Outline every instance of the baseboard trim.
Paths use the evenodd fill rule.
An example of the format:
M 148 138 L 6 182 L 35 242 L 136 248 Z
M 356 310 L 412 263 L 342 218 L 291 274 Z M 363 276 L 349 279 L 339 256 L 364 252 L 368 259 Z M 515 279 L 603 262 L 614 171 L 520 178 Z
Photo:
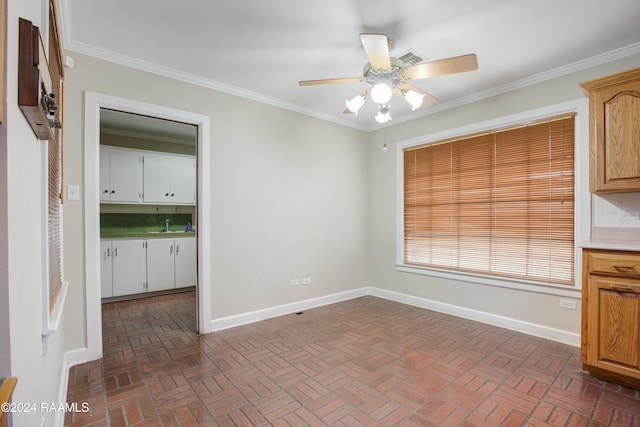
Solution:
M 575 347 L 580 347 L 580 334 L 548 327 L 541 325 L 480 311 L 427 299 L 373 287 L 370 287 L 368 294 L 374 296 L 394 301 L 451 315 L 492 325 L 565 344 Z
M 62 363 L 60 377 L 59 381 L 58 402 L 62 403 L 66 402 L 67 398 L 69 375 L 70 368 L 88 361 L 88 352 L 87 348 L 80 348 L 65 352 Z M 54 421 L 54 426 L 61 427 L 64 425 L 64 418 L 65 414 L 64 411 L 58 411 L 57 416 Z
M 368 295 L 368 288 L 365 287 L 357 289 L 305 300 L 246 313 L 211 320 L 211 332 L 218 331 L 276 317 L 330 304 Z

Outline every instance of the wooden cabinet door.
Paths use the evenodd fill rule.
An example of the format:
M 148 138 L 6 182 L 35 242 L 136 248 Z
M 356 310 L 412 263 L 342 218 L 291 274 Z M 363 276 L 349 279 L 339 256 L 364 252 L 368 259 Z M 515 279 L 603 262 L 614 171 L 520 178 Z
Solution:
M 175 244 L 173 239 L 155 239 L 147 241 L 147 289 L 150 292 L 175 288 L 175 269 L 174 265 L 175 249 Z
M 630 279 L 591 275 L 588 280 L 588 337 L 587 364 L 610 371 L 636 378 L 640 378 L 640 284 L 636 281 Z
M 636 69 L 580 84 L 589 93 L 590 127 L 590 191 L 599 193 L 640 191 L 640 69 Z
M 100 262 L 101 290 L 101 298 L 113 297 L 113 286 L 112 282 L 113 278 L 112 273 L 112 254 L 111 241 L 101 241 L 100 246 L 101 255 Z
M 175 240 L 176 247 L 175 254 L 175 287 L 180 288 L 184 287 L 195 286 L 197 282 L 197 242 L 195 238 L 183 238 Z
M 144 240 L 124 240 L 122 241 L 112 241 L 112 248 L 113 296 L 128 295 L 142 293 L 146 291 L 146 252 Z

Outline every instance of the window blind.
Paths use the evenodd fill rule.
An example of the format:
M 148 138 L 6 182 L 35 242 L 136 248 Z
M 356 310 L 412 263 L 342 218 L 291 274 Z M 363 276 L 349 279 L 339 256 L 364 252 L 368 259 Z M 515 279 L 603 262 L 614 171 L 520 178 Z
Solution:
M 574 285 L 574 115 L 552 118 L 539 122 L 440 142 L 425 146 L 408 148 L 404 152 L 404 263 L 408 264 L 465 271 L 565 285 Z

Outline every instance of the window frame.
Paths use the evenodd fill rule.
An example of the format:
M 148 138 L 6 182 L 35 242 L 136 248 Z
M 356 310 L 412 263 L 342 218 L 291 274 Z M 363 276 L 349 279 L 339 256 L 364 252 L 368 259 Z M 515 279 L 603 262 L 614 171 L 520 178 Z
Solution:
M 581 290 L 581 255 L 580 242 L 589 240 L 591 219 L 591 197 L 588 191 L 588 166 L 589 162 L 588 141 L 588 100 L 585 98 L 475 123 L 397 142 L 396 148 L 396 271 L 486 285 L 570 297 L 579 297 Z M 447 139 L 518 125 L 568 113 L 575 113 L 574 154 L 574 171 L 575 175 L 574 206 L 575 281 L 573 286 L 562 285 L 515 278 L 499 277 L 492 275 L 470 272 L 456 271 L 440 268 L 404 264 L 404 148 L 428 145 Z

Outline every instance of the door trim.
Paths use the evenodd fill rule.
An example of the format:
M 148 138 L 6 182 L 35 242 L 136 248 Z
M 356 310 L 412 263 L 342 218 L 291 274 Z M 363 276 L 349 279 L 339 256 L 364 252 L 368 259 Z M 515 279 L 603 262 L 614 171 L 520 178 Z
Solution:
M 86 323 L 87 339 L 87 361 L 95 360 L 102 357 L 102 325 L 100 279 L 99 181 L 99 149 L 100 109 L 105 108 L 181 122 L 197 126 L 198 198 L 197 206 L 198 222 L 198 280 L 197 289 L 198 329 L 199 333 L 211 332 L 211 271 L 210 176 L 210 124 L 208 116 L 190 112 L 87 91 L 85 95 L 84 162 L 85 166 L 84 186 L 85 270 Z

